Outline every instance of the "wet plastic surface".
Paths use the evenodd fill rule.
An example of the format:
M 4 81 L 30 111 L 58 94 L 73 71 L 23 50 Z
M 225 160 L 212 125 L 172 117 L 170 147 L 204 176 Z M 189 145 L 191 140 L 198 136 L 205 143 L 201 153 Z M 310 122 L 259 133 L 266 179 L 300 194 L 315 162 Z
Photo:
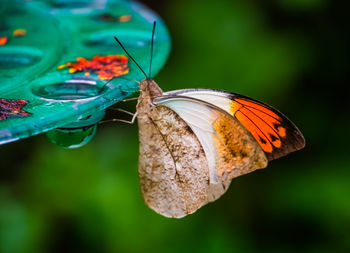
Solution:
M 57 68 L 68 62 L 75 62 L 77 57 L 83 57 L 90 60 L 97 55 L 126 55 L 112 37 L 116 35 L 144 69 L 148 73 L 149 64 L 151 35 L 153 21 L 157 20 L 157 27 L 155 36 L 152 75 L 156 74 L 164 64 L 170 50 L 170 40 L 166 27 L 157 15 L 144 6 L 136 2 L 111 0 L 107 1 L 72 1 L 56 0 L 54 1 L 2 1 L 0 7 L 0 16 L 5 18 L 0 20 L 0 37 L 7 37 L 7 42 L 0 46 L 0 98 L 4 101 L 11 101 L 11 107 L 6 103 L 0 103 L 0 112 L 4 115 L 0 119 L 0 144 L 6 143 L 58 128 L 69 126 L 73 123 L 86 127 L 85 119 L 91 117 L 98 121 L 103 114 L 103 110 L 117 102 L 111 99 L 124 99 L 137 89 L 137 84 L 120 78 L 116 78 L 105 86 L 106 80 L 101 80 L 96 73 L 87 73 L 81 70 L 73 73 L 67 68 Z M 130 72 L 122 77 L 133 80 L 140 80 L 145 78 L 130 58 L 128 64 Z M 91 136 L 91 132 L 87 131 L 87 136 Z M 16 33 L 15 29 L 23 29 Z M 56 131 L 50 133 L 60 135 Z

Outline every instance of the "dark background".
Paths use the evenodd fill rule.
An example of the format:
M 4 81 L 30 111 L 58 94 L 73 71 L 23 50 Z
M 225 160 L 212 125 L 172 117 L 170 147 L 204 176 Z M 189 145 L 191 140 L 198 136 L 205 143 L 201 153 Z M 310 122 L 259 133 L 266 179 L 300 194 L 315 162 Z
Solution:
M 288 116 L 303 131 L 307 144 L 305 149 L 270 163 L 268 168 L 234 179 L 228 192 L 217 201 L 202 208 L 194 214 L 180 220 L 164 218 L 151 210 L 143 203 L 138 184 L 137 167 L 138 151 L 137 126 L 119 123 L 101 125 L 94 139 L 81 149 L 65 150 L 51 144 L 41 135 L 5 145 L 0 147 L 0 252 L 230 252 L 350 252 L 350 180 L 348 71 L 349 40 L 348 35 L 348 7 L 339 2 L 328 0 L 220 1 L 178 0 L 174 1 L 145 1 L 146 5 L 158 12 L 168 26 L 172 39 L 173 47 L 169 60 L 155 79 L 164 90 L 202 87 L 228 90 L 256 98 L 274 106 Z M 128 102 L 115 105 L 134 112 L 135 102 Z M 119 114 L 110 111 L 107 118 L 121 118 Z

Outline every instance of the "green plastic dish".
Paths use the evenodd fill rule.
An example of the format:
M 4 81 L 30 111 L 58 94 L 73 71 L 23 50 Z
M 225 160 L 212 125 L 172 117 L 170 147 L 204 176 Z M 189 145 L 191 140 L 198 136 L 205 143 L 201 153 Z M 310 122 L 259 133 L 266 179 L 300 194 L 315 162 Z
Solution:
M 51 130 L 47 135 L 52 142 L 65 147 L 77 147 L 87 142 L 93 135 L 96 130 L 95 124 L 104 117 L 104 109 L 132 94 L 132 91 L 137 89 L 137 84 L 121 78 L 116 78 L 105 86 L 106 80 L 101 80 L 97 74 L 80 72 L 70 73 L 67 68 L 59 69 L 58 66 L 71 62 L 75 62 L 77 57 L 83 57 L 88 60 L 97 55 L 126 55 L 112 37 L 117 36 L 147 73 L 149 68 L 151 34 L 153 21 L 157 21 L 152 69 L 153 75 L 159 71 L 166 61 L 170 50 L 170 39 L 166 26 L 158 16 L 142 4 L 132 1 L 120 1 L 114 0 L 98 1 L 79 0 L 74 1 L 62 0 L 53 1 L 2 1 L 0 8 L 0 39 L 6 37 L 7 42 L 0 47 L 0 145 Z M 122 76 L 130 80 L 140 80 L 145 77 L 129 58 L 129 73 Z M 14 36 L 15 29 L 23 29 L 27 32 L 21 36 Z M 85 138 L 82 132 L 82 127 L 86 133 Z M 72 136 L 77 134 L 76 142 Z M 94 129 L 87 131 L 87 126 Z

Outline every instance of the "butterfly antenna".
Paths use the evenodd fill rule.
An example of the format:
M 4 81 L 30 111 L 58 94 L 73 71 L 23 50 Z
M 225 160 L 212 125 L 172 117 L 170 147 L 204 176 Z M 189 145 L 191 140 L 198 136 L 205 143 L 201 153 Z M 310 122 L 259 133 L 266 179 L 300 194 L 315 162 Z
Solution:
M 150 79 L 151 77 L 151 68 L 152 66 L 153 52 L 154 36 L 155 33 L 156 21 L 154 21 L 153 26 L 152 36 L 151 47 L 150 63 L 149 76 Z
M 100 89 L 99 92 L 102 92 L 105 87 L 112 81 L 116 78 L 114 77 L 113 77 L 106 82 L 104 84 Z
M 142 72 L 145 75 L 146 79 L 148 78 L 146 74 L 142 68 L 140 66 L 135 60 L 127 51 L 119 40 L 115 35 L 114 38 L 118 43 L 124 51 L 129 57 L 138 67 Z

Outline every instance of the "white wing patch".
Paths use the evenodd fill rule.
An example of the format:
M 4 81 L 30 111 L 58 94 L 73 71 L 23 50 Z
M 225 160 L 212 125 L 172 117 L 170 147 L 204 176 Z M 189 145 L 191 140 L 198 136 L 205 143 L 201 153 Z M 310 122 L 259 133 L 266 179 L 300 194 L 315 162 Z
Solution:
M 221 182 L 216 171 L 216 158 L 217 156 L 212 136 L 215 132 L 215 131 L 212 125 L 213 121 L 212 114 L 212 109 L 209 107 L 199 103 L 195 103 L 189 100 L 169 99 L 168 100 L 164 100 L 158 103 L 170 108 L 176 112 L 191 128 L 198 138 L 205 152 L 208 162 L 209 167 L 210 183 L 215 184 Z
M 184 90 L 172 91 L 164 93 L 164 96 L 171 96 L 174 94 L 173 93 L 179 96 L 184 96 L 193 98 L 201 100 L 214 105 L 224 110 L 230 114 L 232 114 L 231 111 L 231 104 L 232 100 L 227 97 L 226 97 L 225 93 L 220 92 L 212 90 L 188 90 Z

